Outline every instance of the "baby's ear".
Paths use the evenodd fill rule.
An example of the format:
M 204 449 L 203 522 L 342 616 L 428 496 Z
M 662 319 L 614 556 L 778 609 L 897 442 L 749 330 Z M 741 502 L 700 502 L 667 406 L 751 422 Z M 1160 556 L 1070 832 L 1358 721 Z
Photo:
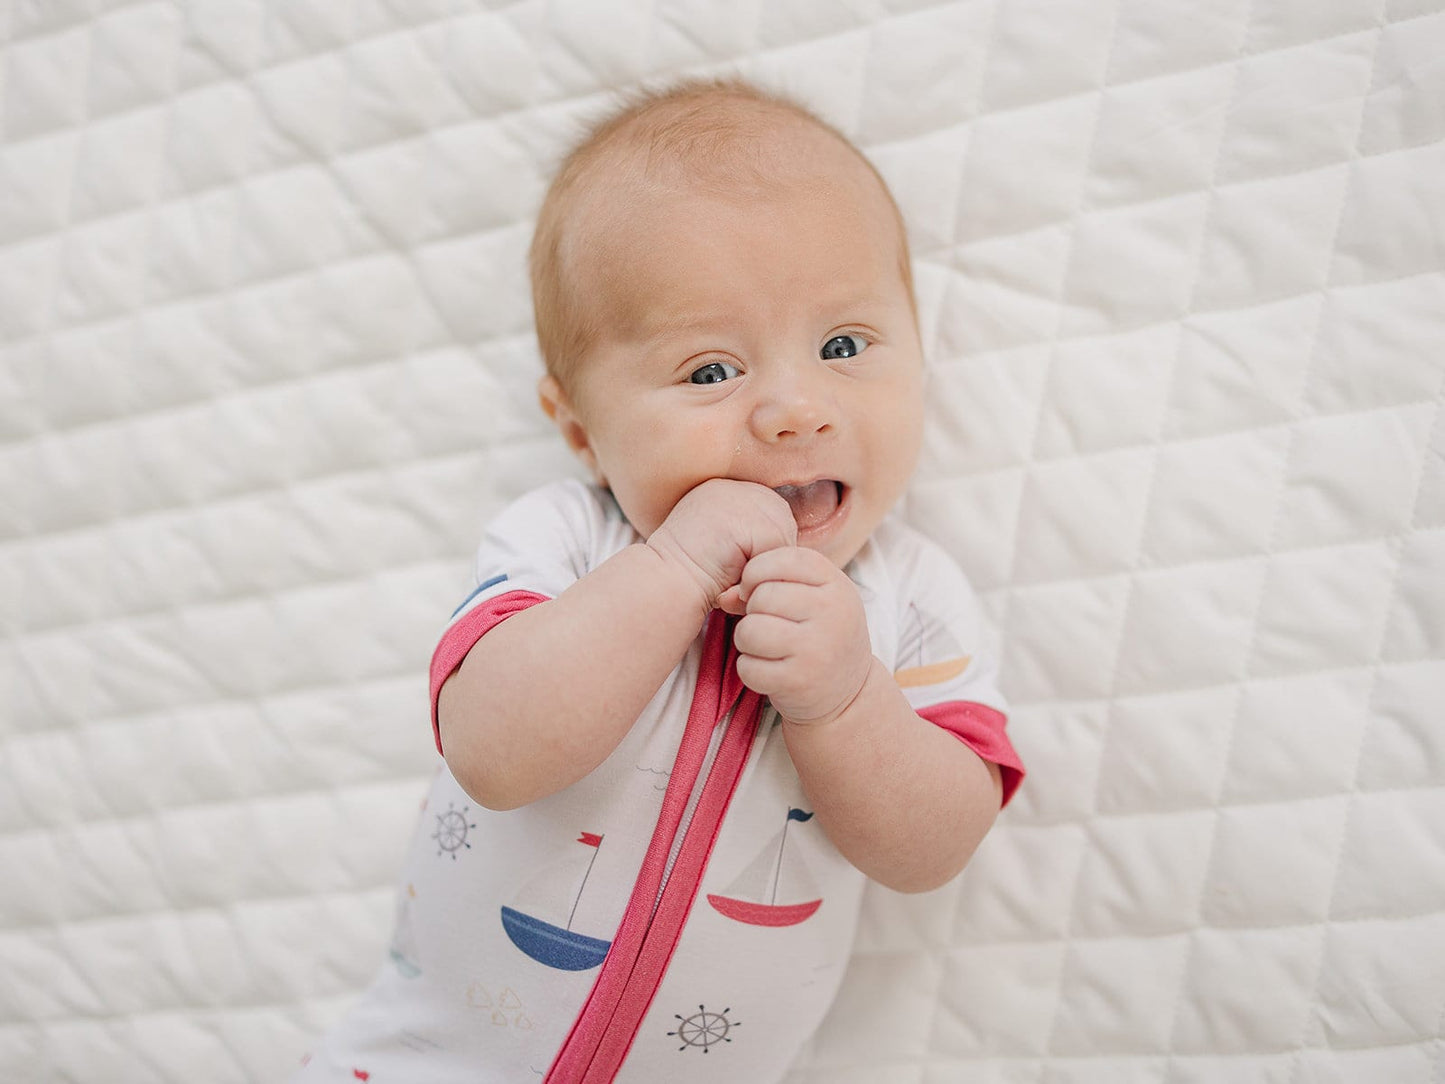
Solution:
M 579 458 L 594 477 L 598 484 L 605 487 L 607 483 L 591 446 L 589 435 L 566 391 L 553 375 L 545 375 L 538 384 L 538 396 L 542 410 L 557 426 L 568 446 Z

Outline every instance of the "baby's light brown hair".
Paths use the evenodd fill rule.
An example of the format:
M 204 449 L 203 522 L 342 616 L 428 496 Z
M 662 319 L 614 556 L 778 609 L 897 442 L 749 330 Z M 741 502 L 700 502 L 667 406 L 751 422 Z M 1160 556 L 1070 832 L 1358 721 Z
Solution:
M 589 188 L 620 172 L 638 179 L 663 171 L 682 172 L 701 187 L 726 191 L 744 191 L 780 182 L 758 151 L 762 135 L 786 121 L 820 131 L 853 153 L 878 183 L 898 226 L 900 273 L 913 302 L 911 264 L 903 218 L 878 169 L 840 132 L 798 103 L 739 79 L 694 79 L 630 96 L 619 108 L 593 125 L 561 164 L 542 204 L 530 249 L 529 262 L 536 331 L 546 371 L 567 389 L 579 363 L 601 329 L 597 304 L 580 295 L 571 250 L 580 209 Z

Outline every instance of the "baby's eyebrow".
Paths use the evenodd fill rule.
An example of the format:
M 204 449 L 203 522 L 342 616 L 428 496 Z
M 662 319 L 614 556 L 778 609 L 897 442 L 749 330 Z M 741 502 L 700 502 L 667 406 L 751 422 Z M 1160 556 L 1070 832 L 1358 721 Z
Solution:
M 666 313 L 640 311 L 632 321 L 630 339 L 649 348 L 691 334 L 716 334 L 725 332 L 735 324 L 741 314 L 730 310 L 683 310 Z M 824 322 L 847 323 L 849 318 L 865 321 L 880 308 L 888 304 L 887 298 L 879 291 L 868 291 L 819 299 L 815 316 Z
M 711 314 L 683 311 L 667 315 L 647 316 L 637 321 L 636 330 L 638 340 L 647 344 L 657 343 L 691 333 L 721 330 L 728 325 L 732 318 L 730 314 L 722 313 Z

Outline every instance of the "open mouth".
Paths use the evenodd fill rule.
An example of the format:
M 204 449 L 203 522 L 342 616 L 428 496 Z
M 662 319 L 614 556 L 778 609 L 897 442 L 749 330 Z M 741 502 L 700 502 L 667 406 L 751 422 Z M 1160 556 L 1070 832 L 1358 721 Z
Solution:
M 787 501 L 800 533 L 822 526 L 836 513 L 844 501 L 845 487 L 837 480 L 818 480 L 804 485 L 786 485 L 775 487 L 775 491 Z

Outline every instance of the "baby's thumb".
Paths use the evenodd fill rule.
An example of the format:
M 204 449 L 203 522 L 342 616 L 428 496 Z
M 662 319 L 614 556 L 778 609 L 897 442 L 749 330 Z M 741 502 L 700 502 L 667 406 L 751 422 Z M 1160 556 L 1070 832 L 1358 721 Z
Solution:
M 716 607 L 731 615 L 742 616 L 746 614 L 746 604 L 742 598 L 740 585 L 733 585 L 717 597 Z

